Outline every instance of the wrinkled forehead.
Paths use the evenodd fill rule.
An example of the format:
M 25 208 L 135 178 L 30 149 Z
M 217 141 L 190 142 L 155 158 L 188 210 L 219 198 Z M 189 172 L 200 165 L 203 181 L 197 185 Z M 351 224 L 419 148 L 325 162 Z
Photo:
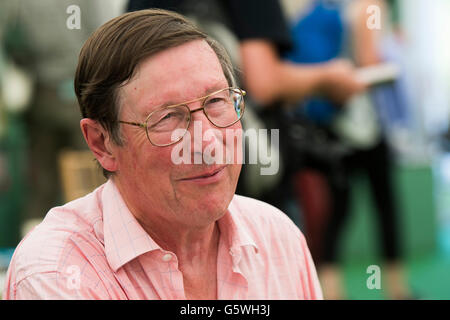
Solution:
M 228 86 L 228 82 L 223 71 L 222 66 L 215 52 L 205 40 L 194 40 L 181 45 L 164 50 L 143 60 L 137 67 L 134 76 L 125 85 L 121 87 L 121 99 L 125 104 L 133 106 L 137 112 L 149 112 L 161 105 L 175 104 L 194 99 L 202 96 L 214 91 Z

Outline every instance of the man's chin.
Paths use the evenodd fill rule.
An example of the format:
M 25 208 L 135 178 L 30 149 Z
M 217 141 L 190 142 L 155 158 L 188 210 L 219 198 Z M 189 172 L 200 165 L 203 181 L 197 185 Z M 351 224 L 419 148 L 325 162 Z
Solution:
M 202 208 L 202 209 L 210 212 L 219 211 L 223 211 L 227 209 L 231 198 L 228 196 L 223 195 L 225 194 L 204 194 L 200 200 L 199 198 L 198 205 L 199 203 L 198 208 Z
M 190 217 L 197 217 L 202 220 L 208 223 L 211 223 L 219 219 L 227 212 L 229 204 L 232 198 L 218 195 L 205 194 L 195 200 L 189 207 L 183 208 L 191 213 Z

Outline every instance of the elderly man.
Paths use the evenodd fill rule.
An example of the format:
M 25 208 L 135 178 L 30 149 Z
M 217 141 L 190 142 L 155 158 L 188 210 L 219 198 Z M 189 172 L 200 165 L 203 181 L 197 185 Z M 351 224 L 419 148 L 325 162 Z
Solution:
M 241 167 L 239 159 L 239 135 L 229 135 L 227 131 L 238 132 L 241 128 L 240 120 L 244 110 L 243 91 L 235 87 L 232 69 L 227 54 L 221 46 L 179 15 L 168 11 L 144 10 L 120 16 L 105 24 L 88 39 L 81 52 L 75 82 L 75 88 L 82 113 L 81 128 L 87 143 L 109 180 L 87 196 L 51 210 L 43 221 L 17 247 L 8 272 L 5 299 L 49 298 L 54 299 L 321 299 L 322 295 L 314 265 L 302 233 L 282 212 L 262 202 L 234 194 Z M 232 161 L 216 158 L 213 164 L 206 155 L 212 144 L 216 154 L 220 148 L 236 148 Z M 188 160 L 201 158 L 201 162 L 173 159 L 183 145 L 182 151 L 189 150 Z M 199 127 L 203 136 L 209 129 L 209 139 L 194 139 Z

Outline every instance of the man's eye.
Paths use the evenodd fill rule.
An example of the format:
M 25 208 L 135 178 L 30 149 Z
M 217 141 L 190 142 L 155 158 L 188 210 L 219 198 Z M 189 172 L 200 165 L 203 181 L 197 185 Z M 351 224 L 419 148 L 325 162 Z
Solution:
M 167 120 L 173 117 L 173 114 L 169 113 L 163 117 L 160 121 Z
M 173 127 L 177 126 L 183 119 L 184 117 L 183 113 L 182 113 L 178 111 L 173 111 L 169 112 L 165 112 L 160 114 L 157 114 L 153 115 L 148 124 L 148 128 L 151 130 L 165 130 L 165 129 L 169 130 Z
M 207 101 L 207 105 L 214 106 L 218 106 L 222 105 L 226 103 L 226 99 L 221 97 L 213 97 Z
M 173 111 L 160 115 L 160 118 L 158 122 L 163 122 L 175 120 L 178 120 L 184 117 L 183 113 L 180 112 L 175 110 L 176 111 Z

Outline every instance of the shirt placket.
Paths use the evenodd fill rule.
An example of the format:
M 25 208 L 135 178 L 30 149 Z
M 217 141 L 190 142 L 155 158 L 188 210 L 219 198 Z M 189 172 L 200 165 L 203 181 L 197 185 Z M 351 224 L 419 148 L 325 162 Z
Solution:
M 241 248 L 239 247 L 230 248 L 226 245 L 225 241 L 221 241 L 219 245 L 219 250 L 217 266 L 218 284 L 218 299 L 225 300 L 233 299 L 237 300 L 246 299 L 248 292 L 248 283 L 239 266 L 242 257 Z

